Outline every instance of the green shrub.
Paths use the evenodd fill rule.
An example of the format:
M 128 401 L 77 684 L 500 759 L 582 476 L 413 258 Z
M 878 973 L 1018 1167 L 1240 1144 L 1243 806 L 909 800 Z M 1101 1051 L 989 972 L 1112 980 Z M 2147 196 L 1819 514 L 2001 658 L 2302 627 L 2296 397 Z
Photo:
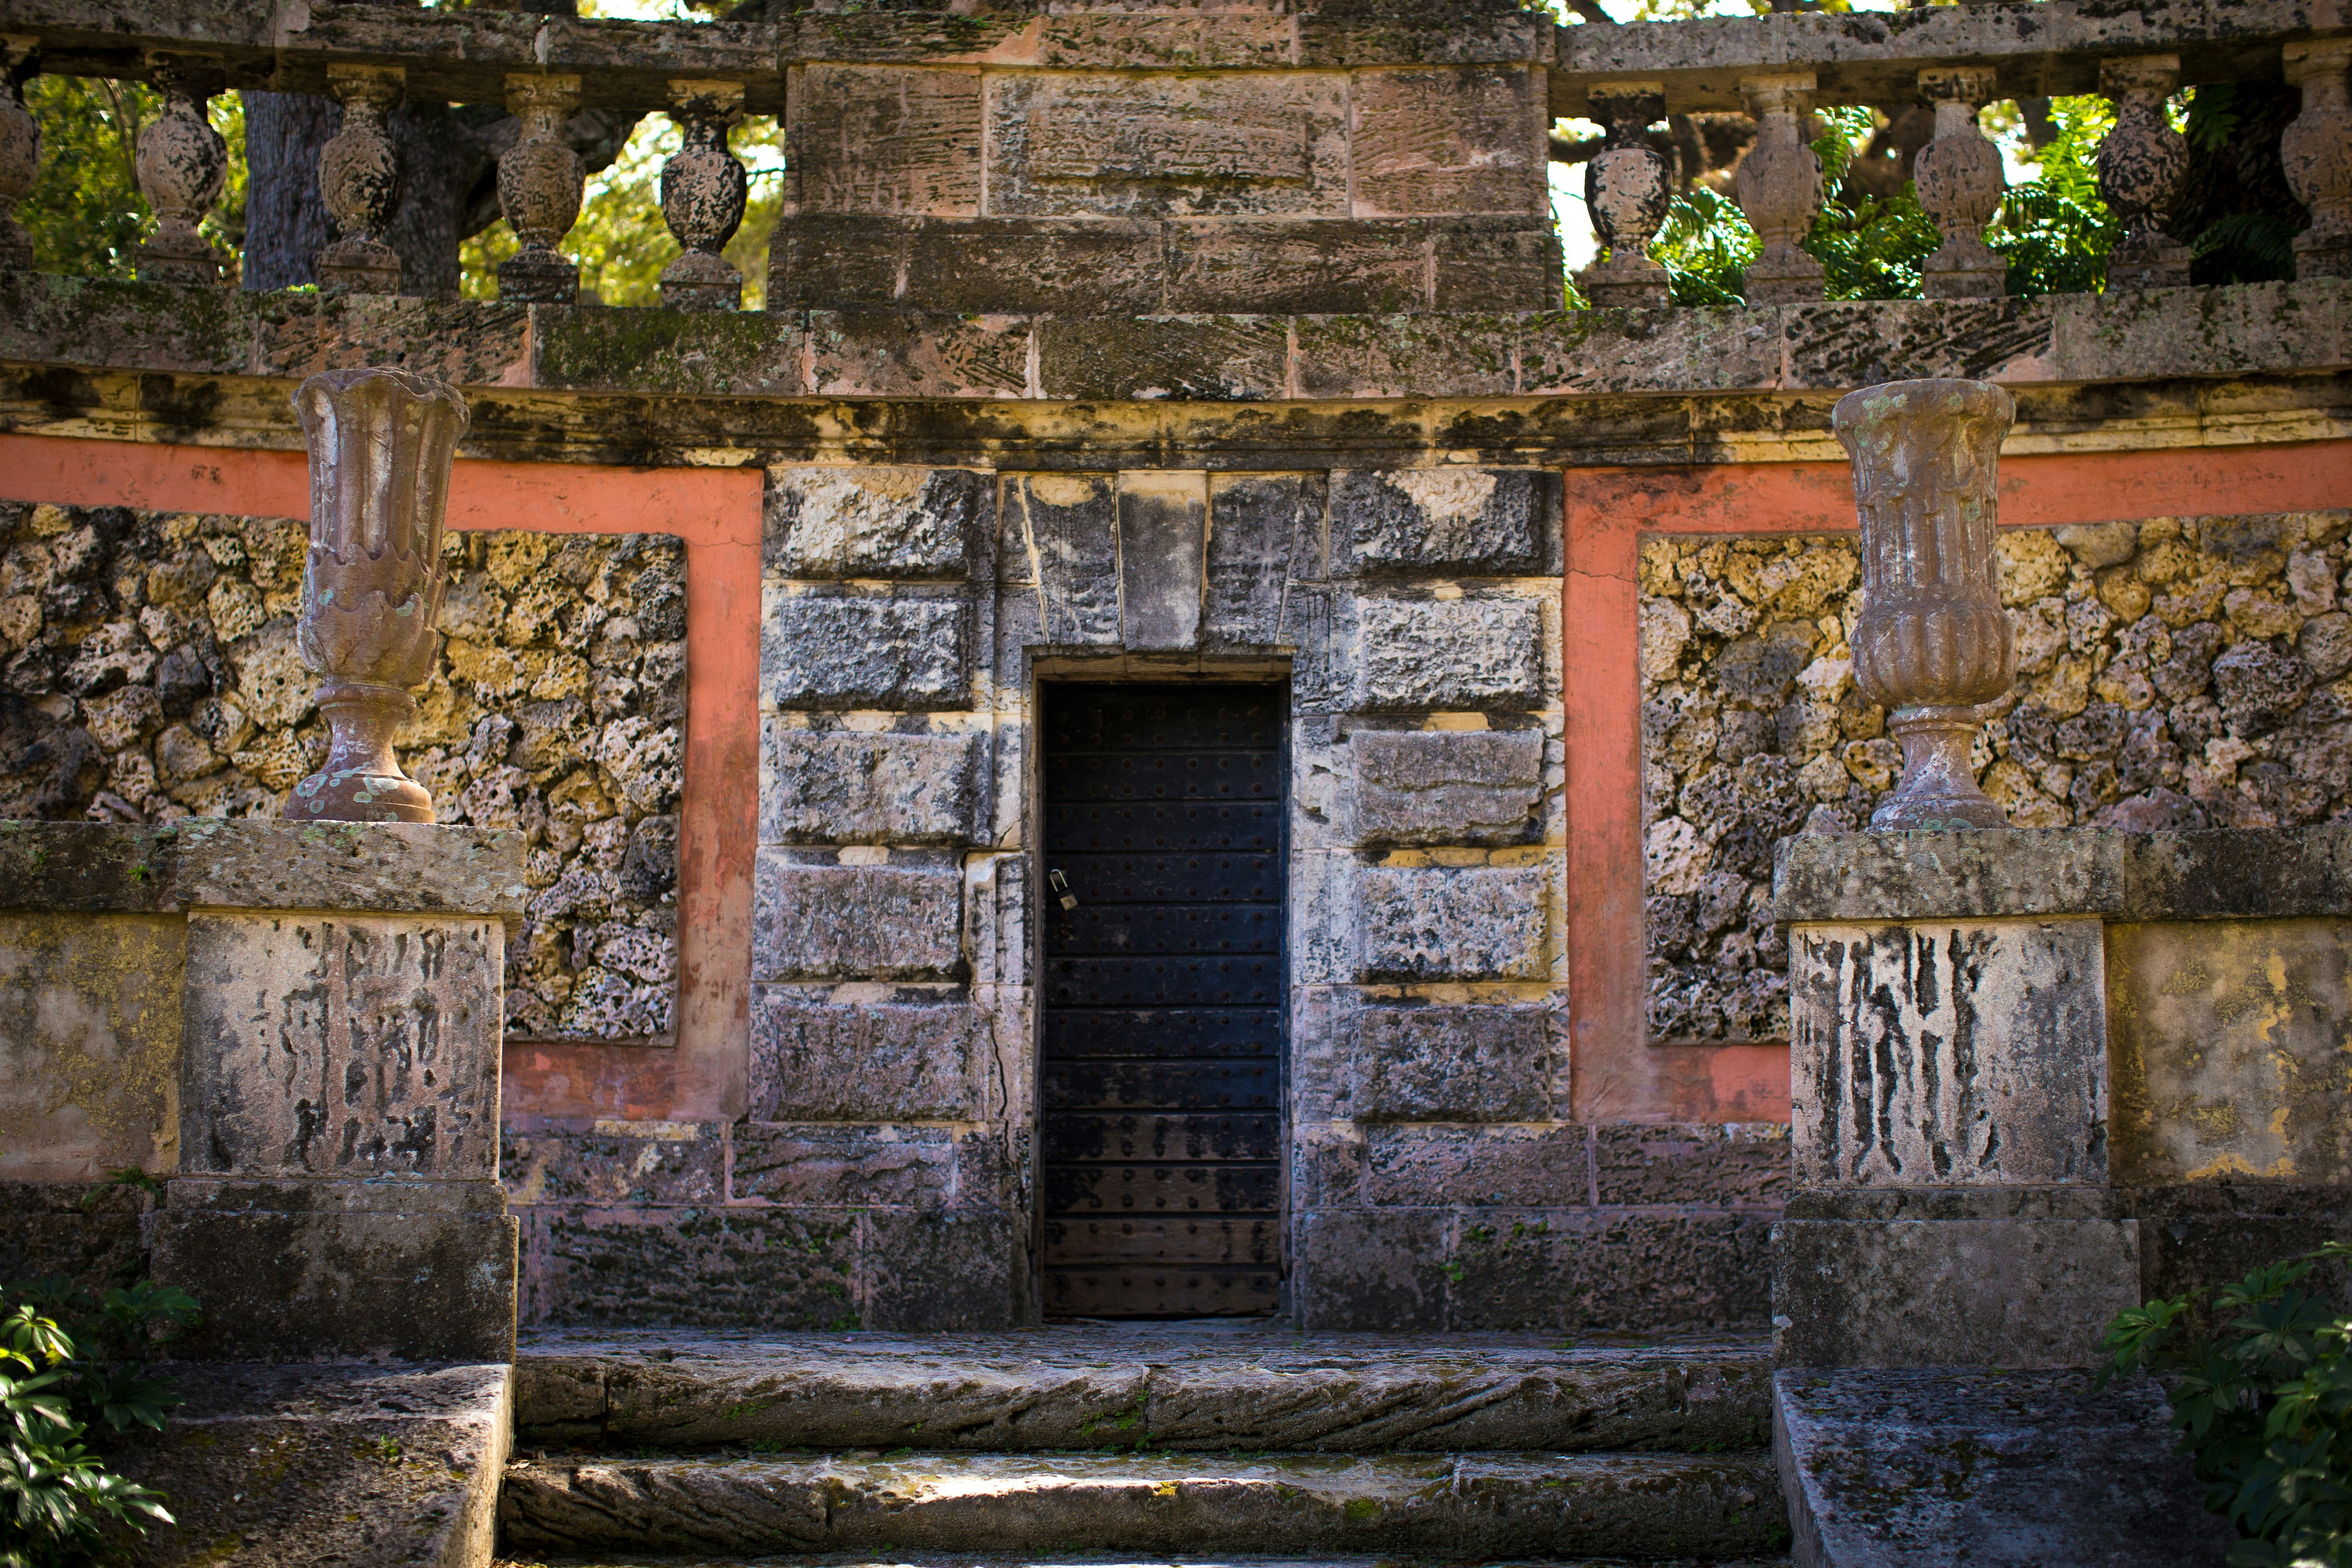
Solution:
M 0 1287 L 0 1568 L 71 1568 L 105 1560 L 123 1531 L 142 1532 L 150 1522 L 172 1522 L 160 1494 L 112 1473 L 83 1440 L 99 1423 L 118 1433 L 140 1426 L 161 1431 L 167 1411 L 179 1402 L 146 1364 L 146 1354 L 160 1337 L 197 1319 L 197 1304 L 182 1291 L 143 1281 L 96 1295 L 60 1279 Z
M 2300 1259 L 2267 1266 L 2212 1294 L 2158 1300 L 2119 1314 L 2108 1326 L 2103 1348 L 2110 1354 L 2101 1382 L 2140 1369 L 2162 1379 L 2185 1451 L 2207 1486 L 2206 1507 L 2230 1519 L 2244 1537 L 2228 1553 L 2231 1568 L 2352 1568 L 2352 1315 L 2299 1287 L 2322 1261 L 2352 1262 L 2352 1245 L 2332 1242 Z

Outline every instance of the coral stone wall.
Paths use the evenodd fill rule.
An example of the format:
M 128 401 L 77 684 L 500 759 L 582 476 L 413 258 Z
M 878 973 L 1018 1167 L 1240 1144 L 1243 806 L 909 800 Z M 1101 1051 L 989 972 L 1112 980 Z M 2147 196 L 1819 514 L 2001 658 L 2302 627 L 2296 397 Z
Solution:
M 1990 708 L 1974 755 L 1982 785 L 2022 827 L 2097 826 L 2136 831 L 2303 824 L 2352 814 L 2352 619 L 2342 609 L 2347 511 L 2148 519 L 2003 534 L 2001 590 L 2017 636 L 2020 683 Z M 1859 553 L 1853 536 L 1646 540 L 1640 567 L 1649 1032 L 1653 1040 L 1786 1038 L 1786 950 L 1769 924 L 1772 841 L 1786 833 L 1857 829 L 1900 771 L 1883 711 L 1854 691 L 1847 637 L 1861 606 Z
M 505 997 L 511 1035 L 651 1038 L 670 1030 L 676 987 L 675 847 L 686 704 L 683 549 L 667 535 L 559 536 L 518 531 L 448 536 L 443 655 L 400 742 L 408 770 L 433 791 L 440 821 L 524 830 L 530 841 L 529 923 L 509 947 Z M 317 683 L 294 644 L 308 527 L 281 518 L 0 503 L 0 817 L 169 823 L 192 817 L 276 817 L 288 789 L 324 759 L 327 729 L 310 700 Z

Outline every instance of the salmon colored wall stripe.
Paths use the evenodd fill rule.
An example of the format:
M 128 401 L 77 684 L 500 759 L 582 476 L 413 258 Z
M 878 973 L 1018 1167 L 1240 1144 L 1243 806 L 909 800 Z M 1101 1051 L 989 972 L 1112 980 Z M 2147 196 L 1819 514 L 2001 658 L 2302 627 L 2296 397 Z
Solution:
M 1649 534 L 1844 532 L 1856 527 L 1850 470 L 1839 463 L 1567 470 L 1565 633 L 1570 993 L 1574 1114 L 1594 1120 L 1688 1121 L 1786 1120 L 1790 1084 L 1782 1047 L 1647 1046 L 1644 1038 L 1646 969 L 1643 921 L 1637 562 L 1641 538 Z M 2290 445 L 2023 455 L 2002 459 L 2002 524 L 2015 527 L 2352 507 L 2352 441 Z
M 509 1063 L 508 1113 L 567 1117 L 630 1115 L 726 1121 L 743 1110 L 748 1047 L 752 855 L 756 827 L 758 643 L 761 475 L 757 469 L 654 469 L 459 460 L 453 470 L 447 521 L 452 528 L 609 533 L 659 532 L 680 536 L 687 549 L 688 718 L 679 831 L 679 1016 L 675 1058 L 653 1063 L 643 1047 L 519 1048 L 537 1068 Z M 0 435 L 0 496 L 20 500 L 308 518 L 307 460 L 301 453 L 200 448 L 28 435 Z

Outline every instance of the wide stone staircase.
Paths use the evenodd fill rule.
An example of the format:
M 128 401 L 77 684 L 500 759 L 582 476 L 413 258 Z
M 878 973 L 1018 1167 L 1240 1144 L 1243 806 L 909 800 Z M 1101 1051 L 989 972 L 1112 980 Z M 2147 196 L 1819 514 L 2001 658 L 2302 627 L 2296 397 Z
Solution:
M 739 1563 L 767 1556 L 821 1556 L 829 1562 L 1019 1561 L 1173 1562 L 1209 1556 L 1300 1563 L 1618 1560 L 1751 1564 L 1782 1561 L 1790 1531 L 1769 1452 L 1770 1370 L 1762 1343 L 1728 1338 L 1622 1344 L 1531 1335 L 1404 1336 L 1299 1333 L 1260 1323 L 1056 1327 L 997 1334 L 544 1333 L 526 1338 L 516 1377 L 516 1448 L 500 1498 L 501 1556 L 509 1563 Z

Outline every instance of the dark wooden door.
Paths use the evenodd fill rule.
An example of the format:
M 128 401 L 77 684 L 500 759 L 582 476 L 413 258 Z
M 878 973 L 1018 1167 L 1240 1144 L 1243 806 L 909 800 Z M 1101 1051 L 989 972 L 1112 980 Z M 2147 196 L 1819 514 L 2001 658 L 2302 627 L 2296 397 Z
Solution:
M 1279 1277 L 1279 1117 L 1284 988 L 1284 688 L 1260 685 L 1071 685 L 1043 689 L 1045 827 L 1043 1106 L 1045 1302 L 1049 1316 L 1176 1317 L 1270 1312 Z

